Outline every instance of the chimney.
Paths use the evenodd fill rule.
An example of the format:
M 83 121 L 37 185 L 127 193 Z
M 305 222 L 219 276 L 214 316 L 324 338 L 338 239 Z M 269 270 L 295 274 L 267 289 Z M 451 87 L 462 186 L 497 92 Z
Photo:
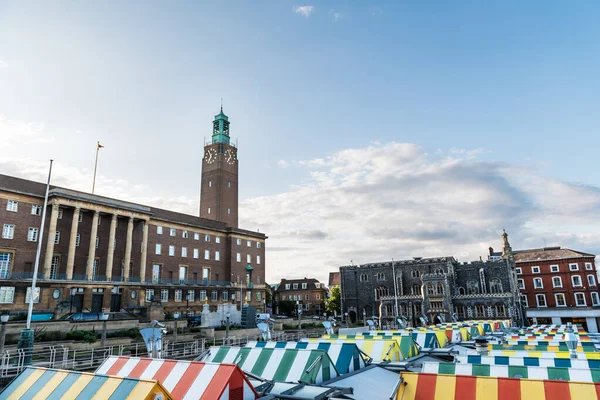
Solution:
M 492 256 L 493 256 L 494 250 L 492 247 L 489 247 L 489 255 Z

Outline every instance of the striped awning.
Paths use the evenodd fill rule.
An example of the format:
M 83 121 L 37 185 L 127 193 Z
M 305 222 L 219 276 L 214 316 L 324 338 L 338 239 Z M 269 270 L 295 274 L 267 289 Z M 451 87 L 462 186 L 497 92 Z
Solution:
M 400 373 L 405 384 L 401 384 L 396 395 L 396 400 L 572 400 L 595 399 L 599 398 L 600 384 L 590 383 L 508 378 L 485 377 L 418 373 L 408 373 Z
M 555 346 L 531 345 L 516 345 L 494 344 L 488 344 L 488 350 L 513 350 L 517 351 L 522 350 L 532 351 L 555 352 L 568 352 L 569 350 L 565 342 Z M 586 346 L 581 343 L 577 346 L 577 352 L 595 352 L 595 344 L 591 342 L 586 342 Z
M 169 360 L 145 358 L 110 356 L 95 372 L 114 376 L 157 380 L 168 390 L 175 399 L 199 399 L 203 400 L 236 398 L 243 399 L 257 399 L 258 395 L 243 372 L 234 364 L 218 364 L 180 360 Z
M 276 348 L 261 348 L 217 346 L 210 348 L 210 352 L 205 361 L 219 363 L 231 363 L 236 364 L 243 370 L 267 380 L 273 380 L 279 382 L 321 383 L 339 376 L 339 373 L 325 350 L 311 350 Z
M 480 364 L 460 364 L 449 362 L 423 362 L 422 372 L 428 373 L 458 375 L 484 376 L 552 380 L 563 380 L 581 382 L 600 382 L 600 369 L 584 369 L 557 367 L 535 366 L 498 365 Z
M 1 400 L 33 399 L 147 399 L 159 398 L 166 399 L 173 399 L 168 391 L 157 381 L 151 380 L 117 377 L 84 372 L 42 368 L 38 367 L 27 367 L 12 381 L 0 393 Z
M 272 348 L 286 348 L 295 349 L 322 350 L 326 351 L 340 374 L 345 374 L 357 370 L 366 366 L 365 360 L 355 343 L 340 343 L 320 342 L 316 343 L 302 342 L 265 342 L 249 341 L 245 347 Z
M 328 339 L 321 338 L 317 339 L 301 339 L 301 341 L 310 342 L 321 342 L 344 343 L 354 343 L 363 352 L 372 358 L 373 362 L 396 361 L 400 361 L 404 359 L 397 341 L 393 339 L 382 339 L 378 340 L 370 338 L 364 339 Z
M 407 335 L 379 336 L 380 335 L 372 336 L 348 335 L 322 335 L 322 338 L 327 340 L 331 339 L 338 340 L 375 340 L 379 341 L 384 340 L 395 340 L 398 344 L 403 359 L 405 359 L 416 356 L 419 352 L 416 343 L 413 339 L 412 335 L 405 334 Z
M 566 351 L 553 352 L 543 351 L 514 350 L 492 350 L 488 352 L 488 355 L 493 356 L 525 357 L 548 358 L 570 358 L 570 353 Z M 600 360 L 600 352 L 577 352 L 577 359 L 589 359 Z
M 457 363 L 470 363 L 479 364 L 502 365 L 529 366 L 562 367 L 569 368 L 588 369 L 592 368 L 596 369 L 600 369 L 600 360 L 575 359 L 567 358 L 546 358 L 524 357 L 494 356 L 472 355 L 462 356 L 464 355 L 459 355 L 454 357 Z
M 394 336 L 411 335 L 414 341 L 423 348 L 432 348 L 445 347 L 448 341 L 447 337 L 444 331 L 438 331 L 431 329 L 403 329 L 400 330 L 372 331 L 363 333 L 364 336 Z M 436 337 L 432 339 L 432 335 Z

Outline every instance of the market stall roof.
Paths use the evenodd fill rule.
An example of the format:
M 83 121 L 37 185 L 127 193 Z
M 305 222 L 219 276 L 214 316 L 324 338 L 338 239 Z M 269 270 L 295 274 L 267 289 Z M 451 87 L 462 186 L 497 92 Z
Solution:
M 0 392 L 0 399 L 31 399 L 35 398 L 44 399 L 90 399 L 94 398 L 105 399 L 142 399 L 159 398 L 159 396 L 166 400 L 173 399 L 169 392 L 156 380 L 139 379 L 109 376 L 102 374 L 37 367 L 27 367 Z
M 478 364 L 528 366 L 564 367 L 569 368 L 587 369 L 588 368 L 596 368 L 600 369 L 600 360 L 575 359 L 567 358 L 548 358 L 526 357 L 492 356 L 476 355 L 460 355 L 455 357 L 457 363 L 469 363 Z
M 348 340 L 357 342 L 362 340 L 365 341 L 395 340 L 398 344 L 403 359 L 405 359 L 418 355 L 419 351 L 415 341 L 414 340 L 411 335 L 382 336 L 369 336 L 347 335 L 322 335 L 322 340 Z
M 400 351 L 400 348 L 396 340 L 353 339 L 324 339 L 321 338 L 317 339 L 300 339 L 304 342 L 320 342 L 343 343 L 355 343 L 359 349 L 370 357 L 371 357 L 373 362 L 383 362 L 387 361 L 396 362 L 405 359 Z
M 145 358 L 111 356 L 97 369 L 97 373 L 133 378 L 151 379 L 159 381 L 171 394 L 174 399 L 225 399 L 232 398 L 245 399 L 257 399 L 258 395 L 243 372 L 236 364 L 219 364 L 181 360 L 169 360 Z
M 560 351 L 556 352 L 550 351 L 540 351 L 518 350 L 492 350 L 488 352 L 488 355 L 493 356 L 525 357 L 548 358 L 570 358 L 571 356 L 568 351 Z M 589 359 L 600 360 L 600 352 L 577 352 L 576 357 L 578 359 Z
M 322 384 L 332 387 L 349 387 L 353 388 L 353 394 L 348 398 L 357 399 L 387 399 L 391 394 L 398 381 L 399 377 L 398 373 L 390 371 L 378 365 L 371 365 L 349 374 L 343 375 Z

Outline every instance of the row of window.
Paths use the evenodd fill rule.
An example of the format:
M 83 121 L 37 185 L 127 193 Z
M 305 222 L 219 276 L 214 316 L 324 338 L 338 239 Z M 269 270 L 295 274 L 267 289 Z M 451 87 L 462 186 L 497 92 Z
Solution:
M 556 303 L 556 307 L 567 307 L 566 298 L 564 293 L 554 293 Z M 581 292 L 574 293 L 575 302 L 576 306 L 587 306 L 585 294 Z M 536 294 L 536 301 L 537 307 L 547 307 L 546 296 L 545 294 Z M 590 292 L 591 297 L 593 306 L 600 306 L 600 296 L 598 292 Z M 524 302 L 526 307 L 529 307 L 528 303 L 527 296 L 521 296 Z
M 287 300 L 299 301 L 303 300 L 303 296 L 301 295 L 294 295 L 296 294 L 287 296 Z M 315 299 L 317 300 L 321 300 L 321 296 L 320 293 L 316 293 L 315 295 Z M 309 294 L 305 294 L 304 298 L 305 300 L 309 300 Z M 286 300 L 286 295 L 282 295 L 281 298 L 281 300 Z
M 569 263 L 569 271 L 579 271 L 579 263 Z M 540 274 L 542 269 L 538 266 L 531 266 L 531 274 Z M 560 265 L 550 265 L 550 270 L 549 272 L 553 273 L 560 272 Z M 585 262 L 584 264 L 586 270 L 593 270 L 593 264 L 590 262 Z M 523 272 L 523 267 L 518 267 L 514 269 L 516 270 L 517 275 L 521 275 Z
M 583 285 L 581 277 L 578 275 L 574 275 L 570 277 L 572 282 L 572 287 L 582 287 Z M 553 288 L 563 288 L 562 278 L 559 276 L 553 276 L 552 279 Z M 534 289 L 544 289 L 542 278 L 533 278 Z M 587 275 L 587 281 L 589 286 L 596 286 L 596 280 L 595 275 Z M 523 290 L 526 289 L 524 279 L 519 278 L 518 281 L 519 289 Z
M 173 296 L 172 298 L 174 302 L 184 302 L 182 301 L 193 302 L 196 300 L 196 291 L 192 289 L 186 291 L 186 295 L 184 298 L 184 291 L 180 289 L 173 290 Z M 150 302 L 159 298 L 161 302 L 168 302 L 170 299 L 170 289 L 161 289 L 159 297 L 155 296 L 155 289 L 146 289 L 146 294 L 145 301 Z M 235 301 L 235 291 L 230 292 L 225 290 L 221 292 L 221 301 L 227 302 L 230 301 Z M 203 302 L 207 300 L 207 290 L 199 290 L 198 297 L 198 301 Z M 210 301 L 219 301 L 219 293 L 216 289 L 210 292 Z M 248 302 L 252 300 L 252 291 L 245 292 L 245 297 Z M 256 301 L 261 301 L 262 297 L 261 292 L 257 291 L 255 294 Z
M 0 304 L 12 304 L 14 301 L 15 287 L 0 287 Z M 41 289 L 38 287 L 36 287 L 35 293 L 33 301 L 35 304 L 40 302 Z M 31 287 L 27 287 L 25 299 L 25 304 L 29 304 L 31 297 Z
M 459 295 L 470 294 L 480 294 L 479 286 L 479 282 L 473 280 L 466 282 L 466 290 L 462 287 L 458 287 L 457 291 Z M 488 293 L 495 294 L 499 293 L 503 293 L 503 288 L 502 284 L 500 280 L 496 278 L 489 280 L 489 289 Z
M 174 228 L 169 228 L 169 235 L 173 237 L 177 236 L 177 230 Z M 193 236 L 194 240 L 200 240 L 200 233 L 196 232 L 193 232 Z M 206 242 L 210 242 L 211 240 L 211 235 L 207 234 L 204 234 L 204 241 Z M 187 230 L 183 230 L 182 233 L 182 238 L 189 238 L 189 233 Z M 163 233 L 163 227 L 161 226 L 157 226 L 157 234 L 162 235 Z M 215 236 L 215 243 L 220 243 L 221 239 L 219 236 Z
M 506 309 L 504 304 L 498 302 L 498 304 L 486 306 L 482 304 L 476 304 L 473 308 L 469 307 L 465 307 L 461 305 L 454 306 L 454 309 L 457 315 L 460 319 L 467 318 L 487 318 L 506 317 Z
M 298 283 L 294 283 L 292 284 L 285 284 L 285 288 L 286 290 L 290 290 L 291 286 L 294 290 L 297 290 L 299 288 L 299 284 Z M 307 289 L 307 283 L 302 283 L 301 286 L 302 289 Z
M 19 202 L 14 200 L 8 200 L 6 210 L 12 212 L 18 212 L 18 210 Z M 42 206 L 40 205 L 32 205 L 31 212 L 32 215 L 36 215 L 40 216 L 42 213 Z
M 386 279 L 385 273 L 381 272 L 379 272 L 374 275 L 377 281 L 385 281 Z M 362 273 L 359 277 L 359 281 L 362 282 L 367 282 L 369 281 L 369 277 L 367 273 Z M 415 270 L 411 271 L 411 277 L 414 278 L 418 278 L 421 276 L 421 272 L 418 270 Z M 437 275 L 440 275 L 444 273 L 443 269 L 439 268 L 435 269 L 433 273 Z
M 176 246 L 172 245 L 168 245 L 168 256 L 175 256 L 176 252 Z M 162 255 L 162 244 L 155 244 L 155 255 Z M 188 257 L 188 247 L 181 247 L 181 257 Z M 192 257 L 198 260 L 200 252 L 199 249 L 195 248 L 192 251 Z M 204 260 L 210 260 L 211 258 L 210 250 L 204 250 Z M 220 261 L 220 251 L 214 251 L 214 261 Z M 236 261 L 241 263 L 241 254 L 237 252 L 236 257 Z M 261 264 L 261 256 L 257 254 L 256 259 L 256 264 Z M 246 263 L 251 263 L 252 259 L 249 253 L 246 258 Z

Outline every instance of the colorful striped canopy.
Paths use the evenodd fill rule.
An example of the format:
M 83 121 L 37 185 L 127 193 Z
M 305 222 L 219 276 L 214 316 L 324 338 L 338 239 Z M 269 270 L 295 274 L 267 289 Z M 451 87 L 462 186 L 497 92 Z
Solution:
M 241 369 L 267 380 L 283 382 L 321 383 L 337 377 L 339 373 L 325 350 L 318 350 L 287 349 L 279 348 L 260 348 L 219 346 L 210 348 L 210 353 L 205 361 L 210 362 L 237 364 Z
M 326 351 L 340 374 L 345 374 L 357 370 L 366 366 L 365 360 L 355 343 L 338 343 L 322 342 L 318 343 L 300 342 L 263 342 L 249 341 L 245 347 L 270 348 L 278 348 L 307 349 L 312 350 L 316 349 Z
M 396 394 L 396 400 L 571 400 L 596 399 L 600 397 L 600 384 L 562 381 L 550 381 L 526 379 L 448 375 L 421 373 L 404 373 L 400 374 L 404 382 Z
M 304 342 L 320 342 L 343 343 L 354 343 L 359 349 L 370 357 L 371 357 L 373 362 L 398 361 L 405 359 L 401 352 L 397 341 L 384 339 L 379 340 L 369 339 L 325 339 L 322 338 L 318 339 L 300 339 Z
M 581 382 L 600 382 L 600 369 L 578 369 L 574 368 L 529 366 L 501 365 L 477 364 L 460 364 L 449 362 L 424 362 L 422 372 L 428 373 L 458 375 L 485 376 L 499 377 L 522 378 L 550 380 L 563 380 Z
M 555 352 L 564 352 L 569 350 L 565 342 L 559 345 L 555 346 L 530 345 L 514 345 L 492 344 L 488 344 L 488 350 L 523 350 L 532 351 Z M 580 343 L 577 347 L 577 352 L 595 352 L 595 346 L 593 342 L 588 342 L 585 347 Z
M 153 399 L 162 395 L 162 399 L 173 399 L 167 390 L 157 381 L 151 380 L 117 377 L 84 372 L 42 368 L 38 367 L 27 367 L 0 392 L 0 399 L 53 399 L 129 399 L 133 400 L 142 399 Z
M 570 358 L 570 353 L 565 351 L 555 352 L 539 351 L 517 350 L 492 350 L 488 352 L 488 355 L 493 356 L 527 357 L 546 358 Z M 577 352 L 577 358 L 581 359 L 600 360 L 600 352 Z
M 355 340 L 395 340 L 399 345 L 402 356 L 406 359 L 418 355 L 418 350 L 416 344 L 411 335 L 378 336 L 370 336 L 348 335 L 322 335 L 322 339 Z
M 524 357 L 492 356 L 472 355 L 459 355 L 454 357 L 457 363 L 470 363 L 479 364 L 502 365 L 527 366 L 535 366 L 558 367 L 584 369 L 588 369 L 592 368 L 596 369 L 600 369 L 600 360 L 575 359 L 565 358 L 546 358 Z
M 159 381 L 171 394 L 176 399 L 199 399 L 203 400 L 236 398 L 253 400 L 259 397 L 241 369 L 234 364 L 217 364 L 180 360 L 169 360 L 145 358 L 110 356 L 95 372 L 120 377 L 151 379 Z
M 443 339 L 444 346 L 447 342 L 447 338 L 444 332 L 439 331 L 413 330 L 414 331 L 406 330 L 394 330 L 392 331 L 376 331 L 366 332 L 362 335 L 366 337 L 385 336 L 406 336 L 410 335 L 417 344 L 422 348 L 437 348 L 442 347 L 439 342 L 438 335 Z

